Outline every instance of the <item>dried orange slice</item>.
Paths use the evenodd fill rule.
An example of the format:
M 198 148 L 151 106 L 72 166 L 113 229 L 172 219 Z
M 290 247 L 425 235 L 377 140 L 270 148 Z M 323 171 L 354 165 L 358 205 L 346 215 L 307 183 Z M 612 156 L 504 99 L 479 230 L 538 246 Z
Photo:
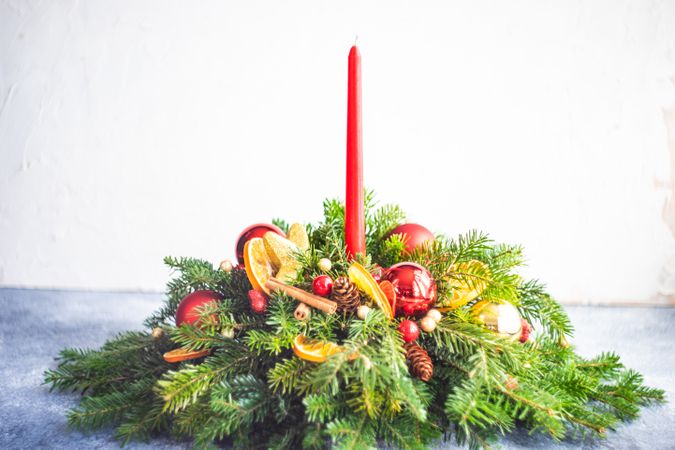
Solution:
M 208 355 L 211 352 L 208 349 L 196 351 L 191 351 L 181 348 L 164 353 L 163 357 L 166 362 L 172 363 L 195 359 Z
M 452 272 L 466 273 L 468 278 L 471 274 L 476 277 L 473 283 L 469 284 L 466 280 L 455 278 L 450 278 L 449 283 L 453 288 L 452 297 L 442 303 L 438 309 L 442 312 L 458 308 L 466 304 L 480 296 L 487 286 L 490 276 L 490 270 L 486 264 L 477 260 L 472 260 L 464 262 L 457 263 L 452 266 L 450 270 Z
M 313 362 L 323 362 L 330 356 L 344 351 L 344 347 L 343 347 L 331 342 L 327 342 L 309 338 L 303 335 L 299 335 L 294 339 L 293 348 L 295 355 L 302 359 Z
M 262 291 L 269 295 L 270 293 L 265 284 L 272 275 L 272 266 L 266 252 L 264 243 L 262 238 L 253 238 L 246 242 L 244 246 L 244 260 L 246 272 L 249 280 L 252 286 L 255 290 Z
M 386 296 L 378 284 L 372 276 L 363 266 L 355 262 L 348 268 L 348 274 L 351 281 L 362 291 L 366 293 L 385 314 L 387 317 L 392 318 L 394 317 L 393 311 Z
M 309 239 L 305 227 L 298 223 L 293 223 L 290 227 L 287 234 L 287 238 L 297 246 L 301 251 L 305 251 L 309 249 Z
M 389 280 L 384 280 L 379 283 L 380 288 L 385 295 L 388 301 L 393 312 L 395 313 L 396 309 L 396 304 L 397 296 L 395 288 L 393 284 Z

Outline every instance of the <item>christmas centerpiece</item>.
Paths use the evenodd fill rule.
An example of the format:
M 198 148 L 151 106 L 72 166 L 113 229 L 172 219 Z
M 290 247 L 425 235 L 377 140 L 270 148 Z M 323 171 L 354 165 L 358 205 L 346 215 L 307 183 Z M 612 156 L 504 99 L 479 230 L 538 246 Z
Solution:
M 86 430 L 113 425 L 120 440 L 147 439 L 160 432 L 193 439 L 198 448 L 228 442 L 235 448 L 371 448 L 383 443 L 400 448 L 423 448 L 443 437 L 474 447 L 485 447 L 518 425 L 560 439 L 574 435 L 603 435 L 619 421 L 636 417 L 640 406 L 663 400 L 663 391 L 643 386 L 641 375 L 622 366 L 617 355 L 608 352 L 591 359 L 579 357 L 567 341 L 573 329 L 565 313 L 538 281 L 523 279 L 516 270 L 524 262 L 520 246 L 493 243 L 486 234 L 473 231 L 455 238 L 436 235 L 420 224 L 406 223 L 404 212 L 396 205 L 378 206 L 372 193 L 363 190 L 360 94 L 360 57 L 355 46 L 349 56 L 349 82 L 346 201 L 325 200 L 323 221 L 307 225 L 276 220 L 247 227 L 235 242 L 236 263 L 225 260 L 215 269 L 210 262 L 188 258 L 165 258 L 165 262 L 177 275 L 168 285 L 166 304 L 144 322 L 148 330 L 122 333 L 97 350 L 64 349 L 55 368 L 46 372 L 45 379 L 53 388 L 83 392 L 82 402 L 68 413 L 69 424 Z

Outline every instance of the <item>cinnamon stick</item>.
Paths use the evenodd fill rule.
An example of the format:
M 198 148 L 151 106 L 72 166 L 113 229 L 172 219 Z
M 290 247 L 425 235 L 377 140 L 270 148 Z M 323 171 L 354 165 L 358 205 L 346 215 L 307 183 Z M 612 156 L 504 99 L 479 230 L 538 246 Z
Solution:
M 334 314 L 337 309 L 337 303 L 335 302 L 307 292 L 295 287 L 287 285 L 275 278 L 271 277 L 265 284 L 265 287 L 271 290 L 278 290 L 295 299 L 307 305 L 320 310 L 327 314 Z
M 294 318 L 300 321 L 303 321 L 308 319 L 311 313 L 311 308 L 307 305 L 301 302 L 299 302 L 294 312 Z

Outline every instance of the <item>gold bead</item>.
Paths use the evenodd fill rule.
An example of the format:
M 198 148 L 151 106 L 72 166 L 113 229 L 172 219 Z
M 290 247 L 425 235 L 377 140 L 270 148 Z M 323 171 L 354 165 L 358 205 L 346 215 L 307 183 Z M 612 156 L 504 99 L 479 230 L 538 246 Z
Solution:
M 424 318 L 420 320 L 420 326 L 422 330 L 428 333 L 433 332 L 436 327 L 437 323 L 432 317 L 424 317 Z
M 235 337 L 234 336 L 235 333 L 233 328 L 225 328 L 220 332 L 221 336 L 227 339 L 231 339 Z
M 151 333 L 151 337 L 156 340 L 161 338 L 164 334 L 164 333 L 163 329 L 159 327 L 155 327 L 152 331 Z
M 231 272 L 233 269 L 233 265 L 231 261 L 228 260 L 224 260 L 220 263 L 219 267 L 221 271 L 222 270 L 225 272 Z
M 357 309 L 357 317 L 362 320 L 365 320 L 367 316 L 371 309 L 371 308 L 365 305 L 360 305 Z
M 431 309 L 427 312 L 426 316 L 432 319 L 437 323 L 441 322 L 442 316 L 441 312 L 437 309 Z

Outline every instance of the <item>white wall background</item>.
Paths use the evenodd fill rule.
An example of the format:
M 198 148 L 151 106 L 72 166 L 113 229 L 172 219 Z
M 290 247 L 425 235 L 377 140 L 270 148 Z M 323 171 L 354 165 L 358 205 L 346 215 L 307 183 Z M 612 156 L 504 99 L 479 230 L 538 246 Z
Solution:
M 528 273 L 546 281 L 561 301 L 615 301 L 674 302 L 675 282 L 675 1 L 526 1 L 248 2 L 64 1 L 47 2 L 0 1 L 0 285 L 135 290 L 161 290 L 168 275 L 160 260 L 165 254 L 198 256 L 216 262 L 233 256 L 234 239 L 245 226 L 277 216 L 304 222 L 319 220 L 323 197 L 343 196 L 347 54 L 357 34 L 363 58 L 365 179 L 384 201 L 397 201 L 419 222 L 438 232 L 457 233 L 476 227 L 491 232 L 495 239 L 525 244 L 530 263 Z

